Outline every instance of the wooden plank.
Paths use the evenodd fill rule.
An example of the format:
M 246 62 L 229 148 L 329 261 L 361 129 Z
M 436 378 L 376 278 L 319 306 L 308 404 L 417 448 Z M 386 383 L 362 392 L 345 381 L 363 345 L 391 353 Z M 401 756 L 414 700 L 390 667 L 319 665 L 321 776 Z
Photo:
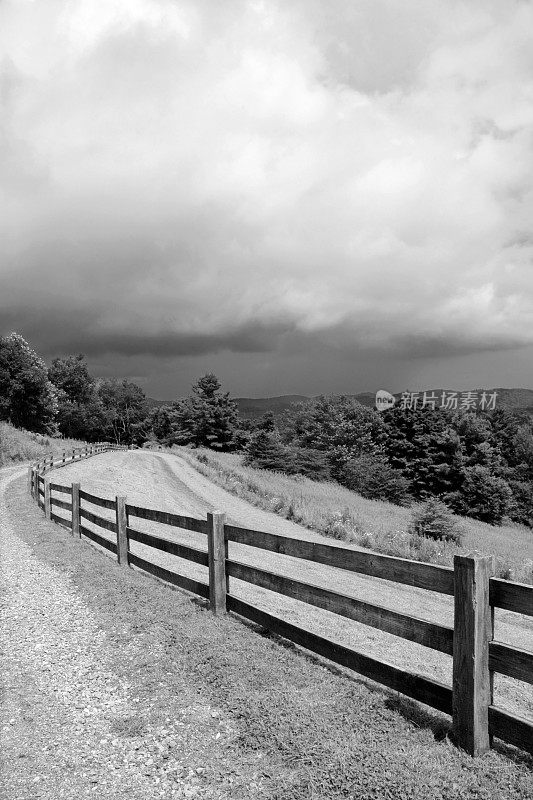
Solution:
M 173 514 L 166 512 L 134 506 L 127 504 L 127 510 L 129 517 L 133 516 L 152 521 L 205 534 L 207 534 L 207 522 L 204 520 Z
M 519 583 L 511 582 L 496 578 L 490 578 L 490 603 L 494 606 L 526 615 L 533 616 L 533 586 Z
M 51 497 L 51 501 L 50 501 L 52 506 L 56 506 L 63 509 L 70 511 L 72 511 L 72 503 L 67 503 L 69 502 L 62 501 L 54 497 Z
M 82 490 L 80 490 L 80 499 L 84 500 L 94 505 L 115 511 L 115 501 L 113 500 L 98 497 Z
M 69 530 L 71 529 L 71 525 L 70 521 L 57 515 L 53 513 L 51 513 L 50 518 L 51 520 L 65 528 Z
M 210 601 L 210 609 L 215 614 L 226 613 L 226 574 L 227 542 L 224 529 L 225 515 L 221 513 L 207 513 L 208 558 Z
M 72 494 L 72 490 L 71 487 L 69 487 L 57 484 L 51 483 L 51 490 L 56 492 L 59 493 Z
M 453 632 L 452 628 L 407 615 L 342 594 L 311 584 L 300 582 L 288 577 L 230 560 L 226 565 L 227 574 L 231 576 L 310 604 L 345 617 L 442 652 L 453 655 Z
M 79 500 L 80 484 L 78 483 L 72 483 L 72 531 L 73 535 L 77 536 L 81 536 L 80 529 L 80 498 Z
M 452 715 L 452 691 L 450 687 L 417 674 L 408 672 L 385 662 L 379 661 L 355 650 L 351 649 L 273 616 L 238 598 L 228 594 L 227 599 L 227 609 L 254 622 L 310 651 L 352 670 L 392 689 L 443 712 Z
M 44 503 L 45 515 L 47 519 L 50 519 L 51 510 L 51 506 L 50 499 L 51 501 L 50 482 L 46 478 L 44 486 Z
M 489 647 L 489 669 L 522 681 L 533 684 L 533 653 L 523 650 L 511 647 L 499 642 L 490 642 Z
M 116 534 L 116 523 L 110 521 L 90 512 L 85 509 L 81 508 L 79 514 L 80 512 L 80 517 L 85 519 L 92 523 L 112 532 Z
M 38 475 L 38 480 L 39 484 L 44 485 L 44 480 L 45 482 L 44 476 L 41 474 Z
M 130 553 L 130 566 L 135 566 L 144 571 L 166 582 L 207 599 L 209 596 L 209 586 L 203 582 L 194 580 L 177 574 L 156 565 Z
M 115 497 L 116 517 L 117 547 L 117 554 L 118 562 L 121 566 L 128 567 L 128 536 L 127 531 L 128 525 L 126 509 L 126 497 L 120 496 Z
M 490 749 L 488 717 L 488 708 L 491 703 L 492 685 L 489 668 L 489 643 L 492 637 L 492 615 L 489 600 L 489 581 L 493 566 L 492 556 L 455 555 L 454 560 L 455 592 L 454 597 L 453 702 L 453 727 L 456 744 L 474 757 Z
M 446 594 L 453 595 L 453 569 L 445 567 L 346 548 L 315 542 L 300 540 L 274 534 L 226 525 L 227 540 L 282 554 L 315 562 L 412 586 Z
M 110 551 L 115 554 L 117 553 L 117 547 L 115 543 L 108 540 L 92 531 L 84 526 L 80 525 L 80 536 L 82 535 L 98 544 L 104 548 Z
M 208 565 L 208 555 L 206 551 L 178 543 L 136 530 L 128 527 L 128 534 L 130 541 L 135 541 L 181 558 L 189 560 L 207 567 Z
M 491 734 L 521 749 L 533 754 L 533 721 L 520 717 L 514 716 L 497 707 L 491 705 L 489 708 L 489 725 Z

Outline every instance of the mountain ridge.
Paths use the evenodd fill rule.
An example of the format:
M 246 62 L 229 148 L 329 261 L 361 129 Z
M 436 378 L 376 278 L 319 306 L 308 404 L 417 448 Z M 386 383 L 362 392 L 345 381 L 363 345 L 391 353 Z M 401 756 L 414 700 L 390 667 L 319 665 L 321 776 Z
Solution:
M 296 394 L 289 394 L 271 397 L 240 397 L 232 398 L 237 405 L 240 415 L 247 419 L 256 419 L 271 410 L 277 417 L 296 403 L 312 400 L 321 395 L 311 396 Z M 500 407 L 515 411 L 528 416 L 533 416 L 533 389 L 517 388 L 502 388 L 457 390 L 438 388 L 424 390 L 427 394 L 434 393 L 440 397 L 443 391 L 448 394 L 457 391 L 458 395 L 468 392 L 476 392 L 497 393 L 497 402 L 496 407 Z M 363 405 L 369 407 L 375 407 L 375 392 L 362 392 L 345 395 L 354 398 Z M 153 398 L 147 398 L 150 407 L 158 407 L 170 404 L 175 401 L 157 400 Z M 401 396 L 402 392 L 394 392 L 397 402 Z M 418 393 L 423 396 L 424 389 Z

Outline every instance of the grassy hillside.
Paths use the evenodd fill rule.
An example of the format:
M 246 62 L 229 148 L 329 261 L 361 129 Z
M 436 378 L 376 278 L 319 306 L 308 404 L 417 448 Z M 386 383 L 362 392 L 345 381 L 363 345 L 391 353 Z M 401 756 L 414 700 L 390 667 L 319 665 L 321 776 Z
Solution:
M 179 448 L 180 455 L 217 484 L 257 506 L 276 513 L 326 535 L 394 556 L 452 566 L 454 554 L 475 551 L 495 556 L 497 574 L 503 578 L 533 584 L 533 530 L 519 525 L 494 526 L 469 518 L 459 518 L 464 532 L 462 546 L 411 535 L 408 530 L 412 511 L 386 502 L 369 500 L 335 483 L 314 481 L 306 478 L 244 467 L 241 454 L 215 453 L 210 450 Z
M 51 453 L 59 453 L 65 450 L 85 444 L 77 440 L 54 438 L 18 429 L 7 423 L 0 421 L 0 466 L 13 463 L 37 460 Z

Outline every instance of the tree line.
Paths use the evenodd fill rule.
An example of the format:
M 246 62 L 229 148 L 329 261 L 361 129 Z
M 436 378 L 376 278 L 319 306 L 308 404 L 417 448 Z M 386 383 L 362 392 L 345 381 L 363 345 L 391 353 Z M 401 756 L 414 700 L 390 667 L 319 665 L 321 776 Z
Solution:
M 310 477 L 316 480 L 334 480 L 368 498 L 402 504 L 436 497 L 457 513 L 499 524 L 506 518 L 533 527 L 533 422 L 502 408 L 489 411 L 457 411 L 426 408 L 414 410 L 395 407 L 380 414 L 348 396 L 320 397 L 294 406 L 278 418 L 270 412 L 254 423 L 239 417 L 237 407 L 214 374 L 206 374 L 193 385 L 189 396 L 155 408 L 149 408 L 144 391 L 130 380 L 92 377 L 83 354 L 54 359 L 49 368 L 18 333 L 0 338 L 0 418 L 33 431 L 94 441 L 111 440 L 120 443 L 205 446 L 214 450 L 244 452 L 244 462 L 250 466 Z

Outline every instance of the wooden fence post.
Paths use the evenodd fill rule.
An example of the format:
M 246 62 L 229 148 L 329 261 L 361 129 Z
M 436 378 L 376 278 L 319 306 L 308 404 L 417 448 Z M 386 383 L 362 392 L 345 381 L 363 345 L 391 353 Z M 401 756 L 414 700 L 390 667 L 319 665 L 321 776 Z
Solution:
M 207 514 L 208 550 L 209 585 L 210 610 L 215 614 L 226 613 L 226 547 L 224 522 L 225 524 L 225 514 L 216 512 Z
M 80 498 L 79 494 L 80 490 L 80 483 L 72 483 L 72 534 L 81 537 L 80 528 Z
M 127 529 L 128 523 L 126 507 L 126 497 L 116 496 L 116 513 L 117 535 L 117 558 L 118 562 L 121 566 L 128 567 L 129 563 L 128 552 L 128 540 Z
M 33 468 L 29 466 L 28 471 L 28 491 L 31 495 L 33 492 L 33 485 L 34 481 L 33 476 Z
M 66 459 L 66 453 L 67 452 L 63 451 L 62 456 L 62 464 L 65 465 Z
M 39 500 L 39 470 L 37 466 L 34 471 L 33 478 L 34 482 L 33 489 L 34 500 L 35 499 L 38 504 Z
M 457 745 L 473 756 L 481 755 L 490 748 L 488 709 L 492 701 L 491 688 L 492 683 L 489 668 L 489 643 L 493 637 L 492 612 L 489 601 L 489 580 L 493 570 L 492 556 L 456 555 L 454 559 L 454 627 L 453 650 L 453 733 Z
M 44 509 L 46 518 L 50 520 L 51 510 L 51 500 L 50 479 L 45 477 L 44 486 Z

